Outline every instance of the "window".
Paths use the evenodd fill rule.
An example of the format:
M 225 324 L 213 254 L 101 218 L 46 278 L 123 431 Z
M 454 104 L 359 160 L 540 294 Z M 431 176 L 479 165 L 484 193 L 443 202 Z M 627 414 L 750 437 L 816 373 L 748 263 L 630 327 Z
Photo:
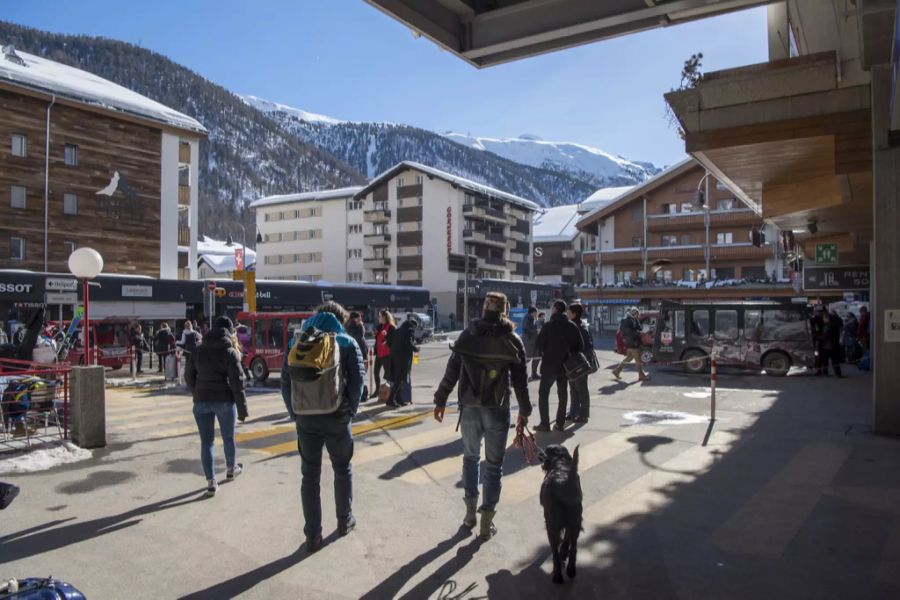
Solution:
M 632 237 L 632 246 L 633 248 L 637 248 L 642 246 L 642 237 L 640 236 L 634 236 L 636 237 Z
M 694 279 L 694 270 L 690 269 L 684 269 L 683 272 L 682 280 L 685 281 L 693 281 Z
M 665 203 L 661 205 L 661 214 L 673 214 L 677 213 L 677 209 L 678 205 L 675 203 Z
M 712 269 L 714 278 L 723 279 L 735 279 L 735 271 L 734 267 L 717 267 L 719 268 Z
M 76 215 L 78 212 L 78 198 L 76 194 L 70 193 L 63 193 L 63 213 L 67 215 Z
M 734 209 L 734 205 L 735 201 L 733 198 L 728 198 L 722 199 L 717 200 L 717 210 L 723 211 L 732 210 Z
M 746 310 L 744 313 L 744 338 L 748 340 L 758 340 L 761 324 L 761 310 Z
M 643 204 L 632 207 L 632 221 L 639 222 L 643 221 Z
M 681 237 L 681 244 L 684 245 L 690 245 L 692 242 L 692 238 L 691 234 L 682 234 Z
M 362 258 L 362 249 L 356 248 L 351 248 L 353 249 L 348 249 L 348 258 L 351 259 L 357 259 Z
M 672 270 L 660 270 L 656 272 L 656 280 L 659 282 L 671 283 L 672 279 Z
M 321 239 L 322 235 L 322 229 L 313 229 L 311 230 L 305 230 L 297 232 L 297 239 L 302 240 Z
M 678 246 L 678 239 L 677 235 L 662 235 L 660 238 L 660 246 Z
M 689 213 L 693 212 L 693 207 L 692 203 L 686 202 L 681 204 L 681 212 L 684 213 Z
M 388 233 L 388 228 L 386 224 L 375 224 L 374 227 L 374 233 L 378 235 L 384 235 Z
M 423 183 L 423 179 L 424 179 L 422 175 L 416 175 L 415 178 L 415 183 L 419 185 L 420 185 Z
M 70 255 L 75 251 L 76 247 L 77 247 L 75 242 L 71 241 L 64 241 L 64 245 L 66 248 L 68 256 L 69 255 Z
M 22 157 L 27 157 L 27 140 L 26 136 L 19 134 L 11 134 L 11 150 L 13 156 Z
M 762 326 L 760 332 L 760 341 L 808 341 L 807 323 L 799 311 L 777 310 L 765 310 L 763 314 Z
M 22 186 L 11 186 L 10 206 L 13 208 L 19 208 L 23 209 L 26 208 L 26 188 Z
M 25 248 L 25 242 L 24 238 L 12 237 L 10 239 L 10 254 L 9 256 L 11 260 L 24 260 L 26 255 Z
M 350 272 L 347 277 L 347 281 L 352 283 L 355 282 L 362 282 L 363 274 L 359 272 Z
M 255 337 L 255 345 L 256 349 L 261 349 L 266 348 L 265 342 L 266 336 L 266 320 L 259 320 L 254 323 Z
M 70 166 L 78 166 L 79 160 L 79 146 L 72 144 L 65 144 L 64 149 L 64 159 L 65 165 Z
M 738 334 L 738 315 L 737 310 L 717 310 L 715 313 L 715 328 L 714 339 L 721 341 L 733 341 L 737 340 Z
M 388 210 L 388 202 L 386 201 L 378 201 L 374 203 L 374 210 L 383 211 Z
M 404 185 L 404 179 L 403 177 L 399 177 L 397 180 L 397 187 L 403 187 Z
M 374 247 L 373 250 L 373 257 L 377 259 L 383 259 L 389 257 L 387 248 L 383 247 Z
M 189 165 L 180 165 L 178 169 L 178 176 L 179 180 L 178 182 L 180 186 L 190 186 L 190 169 Z
M 362 233 L 362 224 L 350 224 L 348 227 L 348 233 L 353 234 L 357 234 Z
M 720 245 L 725 244 L 729 244 L 733 243 L 733 232 L 721 232 L 716 234 L 716 243 Z
M 628 271 L 620 271 L 616 273 L 616 283 L 629 283 L 632 279 L 632 272 Z
M 677 311 L 674 311 L 675 317 L 675 336 L 679 338 L 684 338 L 685 332 L 685 311 L 681 310 Z
M 268 338 L 269 342 L 268 347 L 281 350 L 284 346 L 284 319 L 271 319 L 269 322 Z
M 348 203 L 348 210 L 352 211 L 361 210 L 364 203 L 360 200 L 350 200 Z
M 691 312 L 691 336 L 697 338 L 705 338 L 708 336 L 709 328 L 709 310 L 695 310 Z

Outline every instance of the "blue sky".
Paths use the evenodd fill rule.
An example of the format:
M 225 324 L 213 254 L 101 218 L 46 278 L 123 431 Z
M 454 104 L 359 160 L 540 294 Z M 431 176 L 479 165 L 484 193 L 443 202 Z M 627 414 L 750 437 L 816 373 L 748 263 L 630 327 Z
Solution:
M 683 144 L 666 121 L 662 93 L 677 85 L 683 61 L 695 52 L 703 52 L 706 71 L 766 61 L 766 9 L 758 9 L 616 39 L 477 71 L 425 39 L 415 39 L 407 29 L 360 0 L 155 0 L 147 3 L 104 0 L 0 0 L 0 19 L 57 32 L 99 35 L 128 41 L 159 52 L 235 92 L 254 95 L 343 119 L 402 122 L 441 132 L 451 130 L 491 137 L 514 137 L 528 132 L 546 139 L 580 142 L 637 160 L 649 160 L 660 166 L 678 161 L 683 155 Z

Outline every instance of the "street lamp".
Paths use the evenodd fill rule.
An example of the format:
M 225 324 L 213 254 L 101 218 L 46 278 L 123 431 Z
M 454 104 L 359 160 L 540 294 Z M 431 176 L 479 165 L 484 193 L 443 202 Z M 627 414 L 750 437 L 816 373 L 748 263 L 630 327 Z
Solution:
M 84 311 L 83 320 L 84 364 L 89 365 L 93 363 L 90 347 L 89 328 L 89 282 L 100 274 L 103 268 L 103 258 L 95 249 L 83 247 L 75 250 L 68 259 L 68 265 L 71 272 L 75 277 L 83 281 Z

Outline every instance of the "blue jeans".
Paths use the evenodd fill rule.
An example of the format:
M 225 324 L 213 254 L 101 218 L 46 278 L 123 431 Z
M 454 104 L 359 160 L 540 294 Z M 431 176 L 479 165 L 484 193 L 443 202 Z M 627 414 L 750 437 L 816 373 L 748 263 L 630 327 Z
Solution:
M 215 420 L 218 420 L 221 435 L 223 443 L 227 469 L 231 469 L 235 466 L 236 450 L 236 444 L 234 435 L 237 412 L 236 405 L 232 402 L 194 402 L 193 411 L 201 440 L 201 460 L 205 476 L 208 480 L 215 479 L 214 465 Z
M 483 472 L 483 501 L 479 510 L 486 511 L 494 511 L 499 500 L 501 489 L 502 466 L 505 454 L 510 422 L 510 411 L 508 407 L 498 408 L 483 408 L 476 406 L 461 406 L 460 426 L 463 444 L 463 481 L 466 498 L 478 497 L 479 472 L 482 438 L 485 445 L 485 462 Z
M 305 524 L 304 532 L 307 536 L 320 534 L 322 517 L 321 510 L 320 485 L 323 446 L 327 449 L 334 472 L 334 490 L 337 520 L 344 523 L 352 514 L 352 479 L 351 462 L 354 446 L 351 429 L 351 420 L 349 416 L 343 417 L 315 416 L 311 417 L 298 417 L 296 422 L 301 460 L 301 498 Z

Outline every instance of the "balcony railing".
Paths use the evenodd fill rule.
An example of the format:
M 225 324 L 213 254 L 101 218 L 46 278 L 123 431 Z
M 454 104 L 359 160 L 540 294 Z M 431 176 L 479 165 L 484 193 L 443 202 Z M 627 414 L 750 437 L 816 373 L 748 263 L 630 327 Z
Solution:
M 508 224 L 509 220 L 507 214 L 501 210 L 492 208 L 474 205 L 465 205 L 463 208 L 463 213 L 467 216 L 500 223 Z
M 391 257 L 366 257 L 363 261 L 364 268 L 376 270 L 374 269 L 382 270 L 390 267 L 391 261 Z
M 182 185 L 178 185 L 178 205 L 189 206 L 190 204 L 190 186 Z
M 489 265 L 501 266 L 502 267 L 506 265 L 506 260 L 502 257 L 492 256 L 488 256 L 483 258 L 484 262 Z
M 364 221 L 370 223 L 382 223 L 390 221 L 391 211 L 386 209 L 377 209 L 364 212 Z
M 482 243 L 495 246 L 506 246 L 506 236 L 499 234 L 489 233 L 473 230 L 464 230 L 463 236 L 466 241 L 473 243 Z
M 692 230 L 703 229 L 705 224 L 705 214 L 701 211 L 695 211 L 684 213 L 672 213 L 653 215 L 648 215 L 647 225 L 648 231 L 659 231 Z M 727 210 L 713 210 L 709 212 L 710 227 L 754 225 L 758 219 L 754 211 L 748 208 Z
M 364 244 L 370 246 L 385 246 L 390 244 L 391 238 L 391 234 L 369 234 L 364 236 Z

